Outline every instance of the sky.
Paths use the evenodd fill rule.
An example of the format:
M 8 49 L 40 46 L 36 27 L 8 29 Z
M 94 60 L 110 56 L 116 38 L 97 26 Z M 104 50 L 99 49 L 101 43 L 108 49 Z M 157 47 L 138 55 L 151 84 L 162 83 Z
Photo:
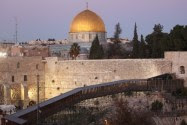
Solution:
M 103 20 L 105 24 L 107 32 L 108 37 L 112 37 L 114 32 L 114 28 L 118 21 L 121 25 L 122 31 L 121 37 L 125 38 L 132 39 L 133 35 L 134 25 L 136 21 L 137 24 L 139 37 L 142 33 L 145 36 L 153 31 L 154 25 L 159 23 L 164 26 L 164 32 L 169 32 L 174 26 L 178 24 L 183 25 L 187 25 L 187 0 L 0 0 L 0 41 L 6 40 L 8 41 L 14 40 L 15 36 L 15 18 L 17 18 L 18 26 L 18 41 L 22 42 L 39 39 L 38 38 L 46 40 L 49 38 L 54 38 L 57 40 L 67 39 L 69 30 L 71 22 L 76 15 L 80 12 L 86 9 L 86 2 L 90 3 L 89 4 L 89 9 L 97 13 Z

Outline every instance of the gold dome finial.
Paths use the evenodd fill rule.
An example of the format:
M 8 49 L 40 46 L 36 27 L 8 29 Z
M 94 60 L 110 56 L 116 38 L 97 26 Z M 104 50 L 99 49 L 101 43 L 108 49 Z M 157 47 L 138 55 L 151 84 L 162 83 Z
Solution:
M 88 11 L 88 2 L 86 2 L 86 8 Z

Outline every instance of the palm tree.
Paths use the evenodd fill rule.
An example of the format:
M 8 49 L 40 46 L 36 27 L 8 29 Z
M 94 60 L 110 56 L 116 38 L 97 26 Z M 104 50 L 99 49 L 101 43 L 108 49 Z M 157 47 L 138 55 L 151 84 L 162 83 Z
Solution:
M 72 59 L 76 59 L 77 55 L 78 56 L 80 52 L 80 47 L 77 43 L 73 43 L 71 47 L 69 52 L 70 56 Z

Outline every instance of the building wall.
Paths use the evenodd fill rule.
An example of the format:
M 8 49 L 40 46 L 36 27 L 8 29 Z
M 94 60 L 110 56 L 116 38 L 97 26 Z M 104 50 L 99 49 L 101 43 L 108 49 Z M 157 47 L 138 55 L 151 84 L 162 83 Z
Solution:
M 46 98 L 50 98 L 78 87 L 81 87 L 89 85 L 97 84 L 105 82 L 109 82 L 118 80 L 131 79 L 144 79 L 148 78 L 162 74 L 171 72 L 171 61 L 167 61 L 163 59 L 136 59 L 114 60 L 87 60 L 65 61 L 61 61 L 60 59 L 56 58 L 46 58 L 45 73 L 45 85 L 46 87 L 45 92 Z
M 41 96 L 40 96 L 42 101 L 43 100 L 45 96 L 44 89 L 44 64 L 41 57 L 9 57 L 5 58 L 0 58 L 0 84 L 1 88 L 4 87 L 4 97 L 1 96 L 1 100 L 4 99 L 5 103 L 12 103 L 16 104 L 21 102 L 24 101 L 28 101 L 26 102 L 27 104 L 29 100 L 36 100 L 36 84 L 37 80 L 36 78 L 38 74 L 40 76 Z M 24 81 L 24 76 L 27 77 Z
M 172 63 L 172 73 L 175 73 L 178 78 L 181 78 L 185 80 L 185 85 L 187 88 L 187 52 L 184 52 L 181 51 L 177 52 L 165 52 L 165 59 L 171 61 Z M 181 66 L 183 66 L 185 71 L 184 73 L 181 73 Z
M 80 32 L 78 33 L 69 33 L 69 41 L 73 43 L 76 42 L 74 43 L 87 42 L 85 43 L 91 42 L 95 39 L 96 35 L 98 35 L 99 41 L 103 44 L 107 43 L 106 42 L 107 35 L 106 37 L 107 34 L 104 32 Z

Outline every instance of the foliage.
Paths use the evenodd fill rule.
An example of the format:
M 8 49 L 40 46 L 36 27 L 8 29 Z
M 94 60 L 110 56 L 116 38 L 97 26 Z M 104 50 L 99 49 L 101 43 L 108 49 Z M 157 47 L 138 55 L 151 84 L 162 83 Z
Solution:
M 179 51 L 187 51 L 187 26 L 176 25 L 171 31 L 169 35 L 170 37 L 170 41 L 172 45 L 171 48 L 172 46 L 172 50 Z
M 151 110 L 154 111 L 161 111 L 163 107 L 163 106 L 162 102 L 161 102 L 157 100 L 153 102 L 151 106 Z
M 109 48 L 107 54 L 108 52 L 108 58 L 111 59 L 118 59 L 123 58 L 125 58 L 123 57 L 127 55 L 127 51 L 123 48 L 121 44 L 120 35 L 122 32 L 122 30 L 120 26 L 120 23 L 117 23 L 115 27 L 114 38 L 110 39 L 112 40 L 112 43 L 109 44 Z
M 120 39 L 120 35 L 122 31 L 119 22 L 115 27 L 114 37 L 112 40 L 113 43 L 109 44 L 108 54 L 108 58 L 113 59 L 125 58 L 129 58 L 129 54 L 130 56 L 130 58 L 163 58 L 164 56 L 164 52 L 167 51 L 187 51 L 187 26 L 177 25 L 168 33 L 163 32 L 164 27 L 160 24 L 155 24 L 153 28 L 153 32 L 149 34 L 145 37 L 145 41 L 143 35 L 141 35 L 141 40 L 138 39 L 137 26 L 135 22 L 134 31 L 134 36 L 132 42 L 131 40 L 131 44 L 133 48 L 132 52 L 130 53 L 124 49 L 120 43 L 121 43 Z
M 150 114 L 146 112 L 142 112 L 136 111 L 133 109 L 129 107 L 127 102 L 123 101 L 122 97 L 121 99 L 116 99 L 114 103 L 115 108 L 115 112 L 110 115 L 112 116 L 108 118 L 109 124 L 114 125 L 139 125 L 141 122 L 141 125 L 152 125 L 155 123 L 152 120 Z
M 181 124 L 179 125 L 187 125 L 187 122 L 186 124 L 185 120 L 182 120 Z
M 187 88 L 182 88 L 184 89 L 177 89 L 176 91 L 172 92 L 172 95 L 178 97 L 187 97 Z
M 134 36 L 132 41 L 133 45 L 133 49 L 132 54 L 133 58 L 138 58 L 139 56 L 139 49 L 140 45 L 139 47 L 140 42 L 138 40 L 137 27 L 137 26 L 135 22 L 134 32 Z
M 130 96 L 128 97 L 133 96 L 133 92 L 131 91 L 126 91 L 124 92 L 125 96 Z
M 149 56 L 147 57 L 152 58 L 159 58 L 164 57 L 164 51 L 168 51 L 169 49 L 169 45 L 170 47 L 169 42 L 170 44 L 169 40 L 169 36 L 168 33 L 164 33 L 162 32 L 163 30 L 163 26 L 159 24 L 158 24 L 154 26 L 153 31 L 152 33 L 146 36 L 146 41 L 148 45 L 149 51 Z
M 119 42 L 113 42 L 115 43 L 110 43 L 109 45 L 108 54 L 108 58 L 111 59 L 118 59 L 123 58 L 123 57 L 125 50 L 124 50 Z
M 98 36 L 96 36 L 96 37 L 92 43 L 92 45 L 90 49 L 89 59 L 102 59 L 104 56 L 104 51 L 102 46 L 99 42 Z
M 120 42 L 120 35 L 122 32 L 122 30 L 120 26 L 120 23 L 117 23 L 115 27 L 114 38 L 114 42 Z
M 146 50 L 147 50 L 145 41 L 143 35 L 141 35 L 141 40 L 139 46 L 139 53 L 138 57 L 141 58 L 146 58 L 147 54 L 146 55 Z
M 100 121 L 106 113 L 108 111 L 103 110 L 99 110 L 96 108 L 90 108 L 76 107 L 72 107 L 74 108 L 70 108 L 66 111 L 69 113 L 64 113 L 64 111 L 58 113 L 51 116 L 47 118 L 42 121 L 43 124 L 47 123 L 50 124 L 48 123 L 55 125 L 55 124 L 62 125 L 101 125 L 101 123 Z
M 76 59 L 77 55 L 78 56 L 80 52 L 80 47 L 77 43 L 73 43 L 71 47 L 69 52 L 70 56 L 72 59 Z

